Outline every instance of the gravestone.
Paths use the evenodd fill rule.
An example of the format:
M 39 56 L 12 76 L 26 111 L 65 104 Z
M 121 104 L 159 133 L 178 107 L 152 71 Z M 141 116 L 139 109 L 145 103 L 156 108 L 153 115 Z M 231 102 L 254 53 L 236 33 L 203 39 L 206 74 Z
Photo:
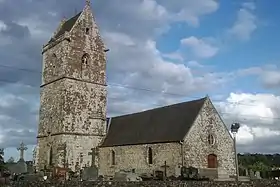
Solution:
M 249 170 L 249 176 L 251 179 L 255 178 L 254 171 L 253 170 Z
M 261 179 L 260 172 L 261 171 L 256 171 L 255 174 L 256 179 Z
M 134 173 L 130 172 L 129 172 L 119 171 L 121 172 L 116 172 L 113 179 L 115 181 L 142 181 L 142 178 L 138 175 Z
M 248 169 L 245 169 L 245 176 L 249 176 L 249 174 Z
M 82 180 L 93 181 L 97 180 L 98 178 L 98 168 L 95 166 L 90 166 L 92 167 L 88 167 L 83 170 L 82 175 Z
M 97 152 L 97 148 L 93 148 L 90 150 L 92 151 L 87 154 L 90 156 L 91 156 L 91 166 L 89 167 L 87 167 L 83 170 L 82 177 L 83 180 L 97 180 L 99 175 L 98 168 L 96 165 L 95 160 L 98 153 Z
M 179 177 L 181 174 L 181 166 L 179 165 L 175 167 L 175 177 Z
M 194 178 L 198 178 L 198 169 L 194 167 L 189 167 L 189 178 L 196 179 Z

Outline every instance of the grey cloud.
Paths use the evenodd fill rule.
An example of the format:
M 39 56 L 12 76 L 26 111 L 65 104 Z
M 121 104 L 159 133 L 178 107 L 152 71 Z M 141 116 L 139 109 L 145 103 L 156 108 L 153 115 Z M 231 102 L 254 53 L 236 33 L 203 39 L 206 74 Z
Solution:
M 5 36 L 14 37 L 18 40 L 19 39 L 24 39 L 29 37 L 30 35 L 30 34 L 29 30 L 27 26 L 23 26 L 16 24 L 18 23 L 10 22 L 5 22 L 3 23 L 7 25 L 7 28 L 1 32 L 0 33 L 1 34 L 3 34 Z
M 5 148 L 10 147 L 14 147 L 18 146 L 19 142 L 23 142 L 22 141 L 27 145 L 35 145 L 36 143 L 36 138 L 37 134 L 36 130 L 35 132 L 29 130 L 17 131 L 15 130 L 5 131 L 6 138 L 5 136 L 6 141 L 1 145 L 1 147 L 3 146 Z
M 259 138 L 253 141 L 252 143 L 244 145 L 237 145 L 237 148 L 239 152 L 245 153 L 249 152 L 250 153 L 265 153 L 269 154 L 274 153 L 279 153 L 280 145 L 280 141 L 279 136 L 272 136 L 268 138 L 267 137 L 261 138 Z
M 249 76 L 256 76 L 261 85 L 265 88 L 272 89 L 279 89 L 280 87 L 280 68 L 277 66 L 268 64 L 268 65 L 261 67 L 253 67 L 245 69 L 240 70 L 237 72 L 237 76 L 242 76 L 240 77 Z

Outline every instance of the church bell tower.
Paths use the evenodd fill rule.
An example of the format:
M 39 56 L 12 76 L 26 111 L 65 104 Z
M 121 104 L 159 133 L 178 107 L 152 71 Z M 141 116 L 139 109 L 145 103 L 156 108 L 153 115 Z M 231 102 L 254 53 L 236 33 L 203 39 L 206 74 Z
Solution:
M 39 170 L 46 168 L 59 167 L 67 167 L 74 172 L 92 164 L 92 158 L 89 154 L 93 148 L 97 147 L 105 135 L 106 131 L 106 98 L 107 94 L 106 87 L 106 77 L 105 73 L 106 67 L 106 58 L 105 49 L 97 26 L 92 13 L 89 0 L 87 0 L 84 9 L 79 13 L 73 17 L 67 20 L 63 20 L 48 43 L 43 48 L 43 62 L 42 81 L 40 97 L 39 128 L 38 126 L 36 169 Z M 98 156 L 95 162 L 98 163 Z

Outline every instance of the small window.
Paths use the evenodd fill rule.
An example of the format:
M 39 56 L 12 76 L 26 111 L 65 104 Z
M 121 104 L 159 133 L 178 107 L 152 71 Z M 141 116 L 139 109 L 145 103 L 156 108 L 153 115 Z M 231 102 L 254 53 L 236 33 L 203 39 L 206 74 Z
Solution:
M 115 152 L 116 151 L 112 150 L 111 155 L 111 159 L 112 165 L 116 165 L 115 158 Z
M 148 162 L 149 164 L 153 164 L 153 157 L 152 148 L 149 147 L 148 152 Z
M 211 134 L 209 134 L 208 137 L 208 143 L 209 145 L 213 145 L 215 143 L 214 136 Z
M 53 151 L 52 146 L 50 146 L 49 155 L 49 166 L 52 166 L 53 164 Z
M 86 28 L 85 31 L 88 36 L 89 33 L 89 28 Z
M 89 58 L 89 56 L 86 52 L 82 57 L 82 64 L 88 64 Z

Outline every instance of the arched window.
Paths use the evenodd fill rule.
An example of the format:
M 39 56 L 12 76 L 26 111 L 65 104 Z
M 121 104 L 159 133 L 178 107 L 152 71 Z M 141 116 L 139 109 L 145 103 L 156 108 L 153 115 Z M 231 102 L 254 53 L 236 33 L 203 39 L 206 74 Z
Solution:
M 88 64 L 89 56 L 86 52 L 82 57 L 82 64 Z
M 88 76 L 89 68 L 90 56 L 86 53 L 82 56 L 81 61 L 81 77 L 84 78 Z
M 211 134 L 209 134 L 208 137 L 208 143 L 209 145 L 213 145 L 215 142 L 214 136 Z
M 112 165 L 115 165 L 116 164 L 115 159 L 115 151 L 113 149 L 111 152 L 111 161 Z
M 87 36 L 89 34 L 89 30 L 88 26 L 85 30 Z
M 208 168 L 217 168 L 217 164 L 218 166 L 217 161 L 217 156 L 215 154 L 212 154 L 208 155 L 208 159 L 207 157 L 208 163 Z
M 150 146 L 148 149 L 148 162 L 149 164 L 153 164 L 153 156 L 152 149 Z

